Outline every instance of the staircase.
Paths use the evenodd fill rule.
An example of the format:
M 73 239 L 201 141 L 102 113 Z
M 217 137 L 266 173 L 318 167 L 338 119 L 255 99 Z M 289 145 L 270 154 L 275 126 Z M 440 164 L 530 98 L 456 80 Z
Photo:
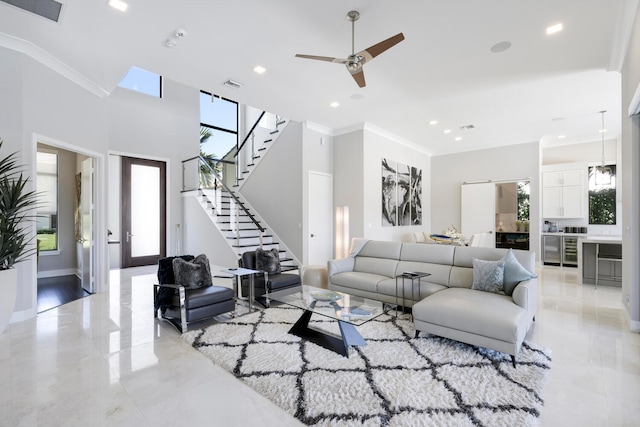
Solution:
M 236 181 L 233 185 L 234 189 L 241 187 L 242 183 L 251 173 L 257 166 L 268 150 L 273 144 L 281 130 L 283 130 L 288 122 L 278 116 L 275 116 L 275 129 L 271 131 L 265 136 L 263 132 L 255 131 L 256 125 L 254 125 L 249 134 L 242 143 L 237 151 L 229 152 L 229 159 L 238 159 L 236 166 L 238 172 L 236 175 Z M 262 139 L 262 141 L 256 149 L 255 138 Z M 261 115 L 256 124 L 260 121 Z M 242 150 L 246 151 L 244 154 Z
M 245 252 L 261 248 L 266 250 L 274 248 L 279 250 L 282 271 L 298 270 L 295 260 L 261 218 L 252 209 L 239 192 L 243 182 L 258 165 L 288 122 L 273 114 L 262 112 L 242 142 L 238 147 L 233 149 L 221 159 L 208 162 L 201 156 L 183 161 L 183 191 L 197 191 L 197 198 L 200 204 L 238 258 Z M 257 126 L 266 114 L 271 114 L 265 119 L 274 124 L 272 130 Z M 201 188 L 205 182 L 213 188 Z M 255 144 L 255 140 L 262 140 L 258 148 Z M 210 179 L 201 179 L 205 174 Z
M 282 271 L 298 270 L 295 261 L 286 250 L 281 248 L 279 243 L 269 229 L 263 226 L 261 221 L 238 195 L 237 193 L 225 190 L 199 189 L 198 194 L 198 200 L 222 235 L 226 238 L 237 257 L 240 258 L 244 252 L 261 248 L 265 250 L 276 248 L 279 252 Z

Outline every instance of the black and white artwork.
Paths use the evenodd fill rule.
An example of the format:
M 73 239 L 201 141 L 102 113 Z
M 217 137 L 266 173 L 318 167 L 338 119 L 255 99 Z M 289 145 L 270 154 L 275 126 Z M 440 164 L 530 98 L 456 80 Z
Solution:
M 397 226 L 422 225 L 422 170 L 417 168 L 383 158 L 382 163 L 382 226 Z

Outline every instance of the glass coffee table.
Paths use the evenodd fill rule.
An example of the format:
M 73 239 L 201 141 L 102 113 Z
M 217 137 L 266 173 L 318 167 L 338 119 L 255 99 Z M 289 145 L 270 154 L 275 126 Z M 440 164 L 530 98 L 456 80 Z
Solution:
M 301 284 L 301 288 L 297 288 L 274 292 L 264 295 L 272 300 L 305 310 L 302 315 L 289 331 L 290 333 L 347 357 L 350 346 L 362 346 L 367 344 L 355 327 L 368 322 L 389 311 L 397 308 L 397 305 L 316 287 Z M 338 321 L 341 334 L 341 338 L 309 327 L 309 322 L 313 313 Z

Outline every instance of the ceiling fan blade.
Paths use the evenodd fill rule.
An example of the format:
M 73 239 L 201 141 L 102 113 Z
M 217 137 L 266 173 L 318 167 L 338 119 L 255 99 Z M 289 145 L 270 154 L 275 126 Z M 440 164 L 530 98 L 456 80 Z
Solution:
M 403 33 L 398 33 L 400 34 L 395 35 L 362 51 L 357 54 L 364 57 L 367 62 L 405 39 Z
M 318 60 L 336 63 L 340 63 L 342 64 L 346 63 L 346 59 L 335 58 L 333 57 L 320 56 L 310 55 L 296 54 L 295 57 L 303 58 L 308 59 Z
M 361 69 L 358 71 L 350 73 L 360 88 L 365 87 L 366 85 L 364 74 L 363 70 Z

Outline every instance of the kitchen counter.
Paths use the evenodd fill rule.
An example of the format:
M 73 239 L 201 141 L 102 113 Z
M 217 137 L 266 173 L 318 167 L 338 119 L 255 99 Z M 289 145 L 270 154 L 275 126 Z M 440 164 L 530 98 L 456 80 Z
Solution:
M 602 235 L 586 235 L 578 239 L 578 258 L 579 278 L 582 284 L 595 284 L 595 271 L 596 262 L 598 262 L 599 271 L 598 285 L 616 286 L 621 287 L 622 271 L 622 264 L 621 260 L 622 248 L 622 236 Z M 596 250 L 605 255 L 598 261 L 596 261 Z
M 584 233 L 577 233 L 559 232 L 542 232 L 541 235 L 555 235 L 571 237 L 587 237 L 588 235 Z

